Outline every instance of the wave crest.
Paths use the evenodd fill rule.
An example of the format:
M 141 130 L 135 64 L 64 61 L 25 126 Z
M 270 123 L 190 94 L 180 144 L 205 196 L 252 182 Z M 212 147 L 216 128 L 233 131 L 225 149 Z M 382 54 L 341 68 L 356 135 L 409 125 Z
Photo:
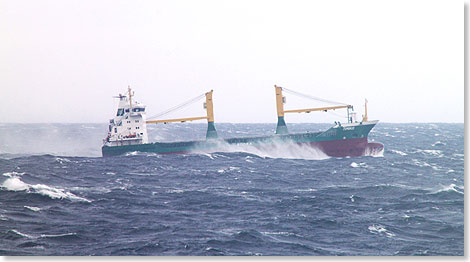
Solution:
M 77 196 L 70 192 L 65 191 L 64 189 L 56 188 L 46 185 L 42 184 L 38 184 L 34 185 L 28 184 L 22 181 L 19 176 L 17 176 L 13 173 L 5 173 L 4 176 L 11 177 L 4 181 L 0 188 L 10 191 L 25 191 L 28 193 L 35 193 L 43 195 L 51 198 L 52 199 L 65 199 L 81 201 L 86 202 L 91 202 L 90 200 Z
M 193 151 L 197 153 L 205 154 L 210 153 L 221 152 L 225 153 L 238 152 L 253 154 L 263 158 L 277 158 L 294 159 L 317 160 L 322 160 L 331 158 L 323 152 L 320 148 L 305 144 L 299 144 L 287 141 L 280 141 L 274 140 L 269 143 L 256 143 L 250 144 L 246 143 L 240 144 L 230 144 L 222 140 L 216 141 L 216 149 L 200 150 Z

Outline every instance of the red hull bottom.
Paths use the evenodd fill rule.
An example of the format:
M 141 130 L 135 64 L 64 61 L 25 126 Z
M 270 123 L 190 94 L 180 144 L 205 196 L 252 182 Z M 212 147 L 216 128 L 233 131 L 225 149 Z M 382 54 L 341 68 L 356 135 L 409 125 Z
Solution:
M 320 149 L 326 154 L 331 157 L 348 157 L 346 156 L 354 157 L 358 157 L 368 155 L 374 155 L 378 154 L 382 152 L 384 147 L 381 143 L 369 143 L 366 137 L 364 138 L 358 138 L 342 140 L 321 141 L 317 142 L 313 142 L 307 143 L 312 146 Z

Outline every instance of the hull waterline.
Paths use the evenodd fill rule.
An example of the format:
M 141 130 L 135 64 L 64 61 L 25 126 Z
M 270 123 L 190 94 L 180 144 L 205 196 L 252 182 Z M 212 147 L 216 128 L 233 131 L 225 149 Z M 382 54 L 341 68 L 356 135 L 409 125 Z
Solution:
M 108 146 L 102 146 L 102 152 L 103 156 L 114 156 L 136 151 L 163 154 L 185 153 L 196 152 L 214 152 L 221 151 L 225 146 L 236 145 L 248 145 L 265 150 L 269 150 L 270 145 L 277 146 L 281 146 L 289 144 L 294 144 L 313 147 L 320 150 L 330 157 L 356 157 L 378 153 L 383 150 L 383 145 L 379 143 L 373 143 L 369 142 L 367 137 L 370 131 L 375 125 L 377 121 L 369 123 L 359 123 L 354 125 L 336 126 L 322 132 L 305 133 L 256 137 L 237 138 L 225 139 L 210 139 L 202 141 L 193 141 L 162 143 L 158 142 L 145 144 L 134 145 Z

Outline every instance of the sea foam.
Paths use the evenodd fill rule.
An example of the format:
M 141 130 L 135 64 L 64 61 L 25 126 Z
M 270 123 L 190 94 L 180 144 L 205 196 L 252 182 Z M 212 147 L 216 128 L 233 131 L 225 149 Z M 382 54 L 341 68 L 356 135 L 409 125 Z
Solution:
M 70 192 L 65 191 L 64 189 L 56 188 L 46 185 L 42 184 L 38 184 L 34 185 L 23 182 L 18 176 L 12 175 L 12 173 L 6 173 L 3 175 L 11 177 L 4 181 L 0 188 L 10 191 L 25 191 L 28 193 L 37 193 L 51 198 L 52 199 L 64 199 L 80 201 L 87 202 L 91 202 L 90 200 L 77 196 Z
M 274 158 L 295 159 L 318 160 L 322 160 L 330 158 L 321 149 L 308 145 L 297 144 L 292 142 L 272 140 L 268 143 L 238 144 L 229 144 L 224 141 L 218 141 L 215 150 L 197 150 L 194 152 L 204 154 L 210 152 L 240 152 L 252 154 L 264 158 Z
M 385 227 L 379 224 L 377 225 L 376 226 L 375 224 L 368 227 L 369 231 L 374 234 L 384 234 L 388 237 L 393 237 L 396 235 L 385 228 Z

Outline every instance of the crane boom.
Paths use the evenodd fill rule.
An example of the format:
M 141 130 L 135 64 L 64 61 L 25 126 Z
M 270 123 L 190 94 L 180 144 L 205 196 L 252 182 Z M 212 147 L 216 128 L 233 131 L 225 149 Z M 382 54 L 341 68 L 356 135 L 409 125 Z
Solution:
M 193 121 L 195 120 L 208 119 L 208 117 L 206 116 L 202 117 L 198 117 L 182 118 L 175 119 L 159 120 L 151 120 L 145 122 L 147 123 L 162 123 L 179 122 Z
M 316 108 L 302 109 L 286 110 L 282 112 L 287 113 L 300 113 L 304 112 L 308 113 L 314 111 L 325 111 L 338 109 L 345 108 L 352 108 L 352 105 L 345 105 L 343 106 L 338 106 L 324 107 Z

